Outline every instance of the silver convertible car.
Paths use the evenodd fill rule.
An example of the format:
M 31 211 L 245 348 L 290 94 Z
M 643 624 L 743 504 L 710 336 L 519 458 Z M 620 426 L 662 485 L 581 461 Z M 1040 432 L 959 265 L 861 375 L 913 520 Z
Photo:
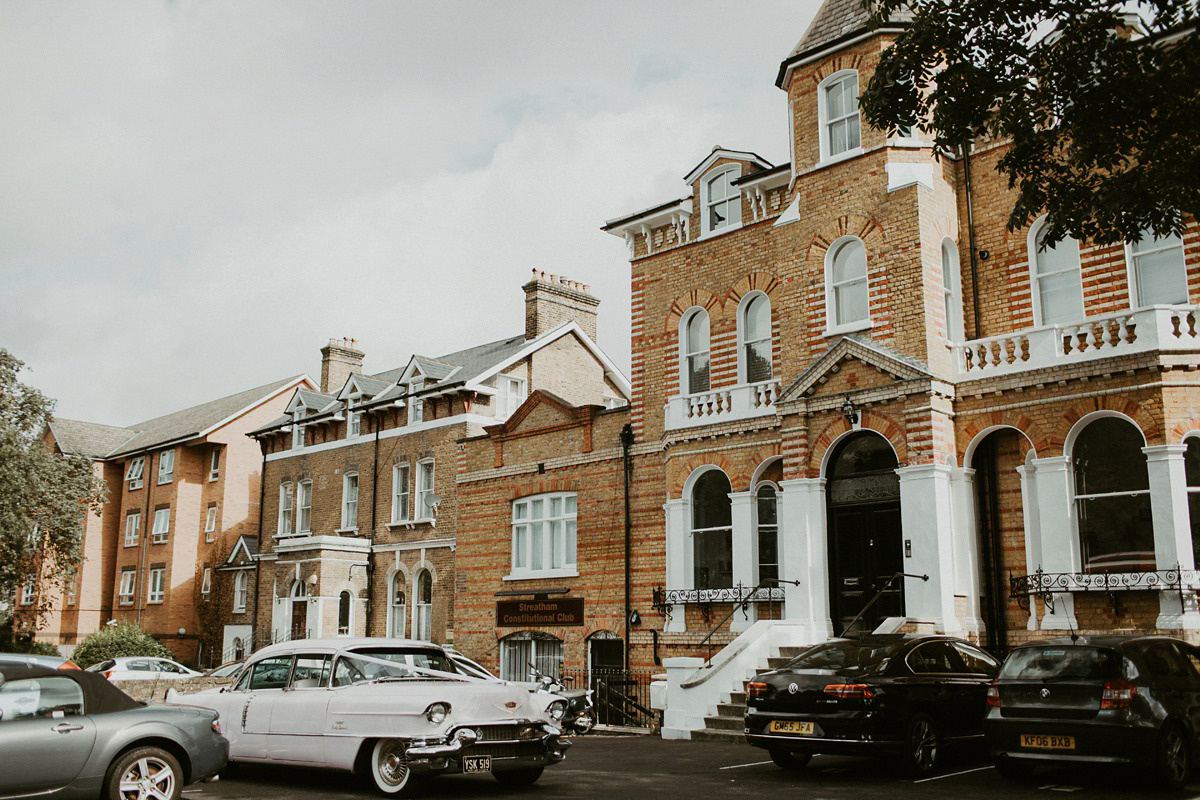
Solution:
M 265 647 L 249 659 L 232 686 L 188 695 L 168 694 L 168 702 L 201 706 L 218 711 L 227 724 L 232 763 L 269 763 L 333 768 L 369 775 L 380 792 L 401 796 L 411 795 L 425 776 L 457 772 L 491 774 L 504 785 L 528 785 L 539 779 L 545 767 L 561 761 L 569 744 L 556 725 L 566 707 L 561 699 L 543 708 L 527 690 L 461 674 L 443 649 L 427 642 L 378 638 L 295 640 Z
M 103 796 L 111 800 L 178 800 L 185 785 L 214 775 L 226 765 L 228 741 L 220 734 L 219 716 L 211 710 L 147 706 L 130 698 L 98 674 L 74 670 L 54 670 L 43 667 L 5 666 L 0 667 L 0 798 L 95 798 Z

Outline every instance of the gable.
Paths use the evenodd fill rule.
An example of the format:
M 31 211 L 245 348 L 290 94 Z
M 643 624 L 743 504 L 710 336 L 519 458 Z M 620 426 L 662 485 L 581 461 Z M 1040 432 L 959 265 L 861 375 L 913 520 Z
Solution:
M 495 427 L 506 435 L 558 426 L 575 424 L 581 420 L 577 409 L 561 398 L 549 392 L 540 389 L 534 391 L 509 419 L 501 425 Z
M 924 365 L 878 344 L 845 335 L 820 357 L 781 394 L 779 403 L 852 392 L 900 382 L 933 378 Z

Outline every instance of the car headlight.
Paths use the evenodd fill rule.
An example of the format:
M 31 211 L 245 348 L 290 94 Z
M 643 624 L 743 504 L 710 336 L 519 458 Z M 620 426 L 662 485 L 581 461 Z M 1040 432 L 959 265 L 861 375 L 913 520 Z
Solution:
M 547 706 L 547 712 L 551 719 L 557 722 L 563 718 L 567 707 L 566 701 L 562 700 L 555 700 Z
M 450 712 L 451 708 L 449 704 L 441 702 L 431 704 L 424 713 L 431 724 L 441 724 L 446 718 Z
M 211 723 L 211 727 L 214 733 L 221 734 L 221 728 L 220 717 L 218 713 L 213 719 Z

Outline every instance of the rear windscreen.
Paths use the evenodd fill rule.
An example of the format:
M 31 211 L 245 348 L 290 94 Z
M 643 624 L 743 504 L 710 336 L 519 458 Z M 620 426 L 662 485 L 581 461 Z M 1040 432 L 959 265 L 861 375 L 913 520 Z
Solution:
M 1106 679 L 1119 676 L 1122 658 L 1116 651 L 1105 648 L 1077 646 L 1041 646 L 1022 648 L 1014 651 L 1004 663 L 1000 678 L 1037 680 L 1056 679 Z
M 829 642 L 809 649 L 784 665 L 784 669 L 814 669 L 831 670 L 839 672 L 864 672 L 876 670 L 901 647 L 901 643 L 868 643 L 847 641 L 845 642 Z

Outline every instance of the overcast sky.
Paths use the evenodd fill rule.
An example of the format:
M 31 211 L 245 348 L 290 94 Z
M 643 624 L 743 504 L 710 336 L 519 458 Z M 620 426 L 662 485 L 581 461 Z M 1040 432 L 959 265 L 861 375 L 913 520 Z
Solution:
M 739 2 L 297 2 L 5 2 L 0 12 L 0 345 L 28 364 L 22 379 L 57 400 L 59 416 L 124 426 L 305 371 L 319 380 L 319 348 L 334 336 L 358 338 L 368 374 L 402 366 L 412 353 L 434 356 L 523 332 L 523 285 L 534 267 L 587 283 L 600 298 L 599 344 L 626 373 L 629 365 L 629 265 L 624 241 L 598 230 L 606 220 L 685 195 L 682 177 L 716 145 L 756 152 L 773 163 L 786 162 L 786 97 L 774 84 L 777 69 L 816 12 L 817 0 L 743 0 Z

